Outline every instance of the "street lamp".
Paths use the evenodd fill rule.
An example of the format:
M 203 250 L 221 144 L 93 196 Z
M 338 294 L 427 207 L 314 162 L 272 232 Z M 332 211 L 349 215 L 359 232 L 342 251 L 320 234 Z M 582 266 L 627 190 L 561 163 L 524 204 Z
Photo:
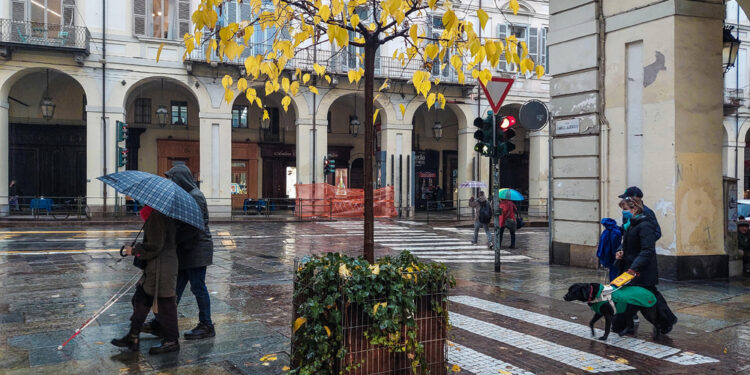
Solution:
M 360 125 L 360 122 L 356 114 L 357 111 L 356 106 L 356 96 L 355 94 L 354 101 L 354 113 L 353 115 L 349 117 L 349 127 L 350 133 L 353 137 L 357 137 Z
M 48 84 L 49 68 L 46 71 L 46 81 L 45 94 L 40 104 L 41 112 L 42 112 L 42 116 L 45 120 L 49 120 L 53 118 L 56 106 L 51 99 L 48 94 Z
M 169 114 L 167 108 L 162 104 L 160 104 L 157 109 L 156 112 L 158 123 L 161 128 L 165 127 L 167 123 Z M 162 103 L 164 100 L 163 81 L 163 77 L 161 80 L 161 95 Z
M 433 132 L 433 136 L 436 141 L 440 141 L 442 137 L 443 130 L 441 122 L 436 120 L 432 128 Z
M 737 57 L 739 46 L 741 41 L 731 34 L 733 26 L 725 26 L 723 30 L 723 40 L 722 61 L 724 68 L 724 74 L 735 64 Z

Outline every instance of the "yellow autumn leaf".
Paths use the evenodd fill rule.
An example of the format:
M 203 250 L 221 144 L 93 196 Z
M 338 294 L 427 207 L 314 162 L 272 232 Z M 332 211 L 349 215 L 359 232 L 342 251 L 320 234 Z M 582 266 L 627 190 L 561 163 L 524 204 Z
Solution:
M 263 113 L 262 120 L 266 120 L 270 119 L 270 117 L 268 111 L 265 109 L 264 108 Z
M 380 109 L 378 108 L 376 109 L 375 110 L 373 116 L 373 123 L 375 123 Z
M 459 366 L 455 364 L 454 364 L 451 369 L 454 372 L 460 372 L 461 370 L 460 366 Z
M 330 76 L 326 74 L 324 77 L 325 80 L 330 84 L 331 84 L 331 78 Z
M 380 302 L 382 303 L 378 303 L 373 306 L 373 315 L 375 315 L 376 314 L 378 309 L 387 307 L 387 303 L 385 302 Z
M 263 108 L 262 103 L 262 102 L 261 98 L 257 97 L 255 99 L 256 104 L 258 107 L 259 108 Z M 264 114 L 264 119 L 266 119 L 268 118 L 267 113 L 266 111 Z
M 349 83 L 351 83 L 356 80 L 357 72 L 353 70 L 349 70 L 347 73 L 348 79 L 349 79 Z
M 271 95 L 274 91 L 273 83 L 270 81 L 266 81 L 265 86 L 265 95 L 267 96 Z
M 587 366 L 582 368 L 585 370 L 588 371 L 592 371 L 595 369 L 591 366 Z
M 518 15 L 517 14 L 520 8 L 518 1 L 519 0 L 510 0 L 509 4 L 508 5 L 511 10 L 513 10 L 514 15 Z
M 345 278 L 347 278 L 351 276 L 351 273 L 348 268 L 345 264 L 340 264 L 338 272 L 340 277 Z
M 277 360 L 277 356 L 274 354 L 267 354 L 260 358 L 260 361 L 263 362 L 271 361 L 275 361 Z
M 536 74 L 538 79 L 540 79 L 544 76 L 545 72 L 544 66 L 542 65 L 537 65 L 535 69 L 536 69 Z
M 435 93 L 430 93 L 427 98 L 426 101 L 428 109 L 432 107 L 435 102 L 436 98 L 436 97 Z
M 620 357 L 616 359 L 615 362 L 622 364 L 629 364 L 629 361 L 627 359 Z
M 399 104 L 400 112 L 401 110 L 402 117 L 402 119 L 405 114 L 406 106 L 405 108 L 404 104 Z
M 307 73 L 302 76 L 302 80 L 303 84 L 306 84 L 310 79 L 310 75 L 311 74 Z
M 319 93 L 316 87 L 314 86 L 309 86 L 308 88 L 310 92 L 314 93 L 314 94 L 318 95 Z
M 253 88 L 248 88 L 245 94 L 248 101 L 248 102 L 252 104 L 255 100 L 257 96 L 257 93 L 255 89 Z
M 234 96 L 234 92 L 230 89 L 226 89 L 228 90 L 225 90 L 225 94 L 224 96 L 225 100 L 227 103 L 231 103 Z
M 374 32 L 375 31 L 377 27 L 376 24 L 372 23 L 371 22 L 368 26 L 368 30 L 372 32 Z
M 434 60 L 437 55 L 439 51 L 439 46 L 435 44 L 428 44 L 424 49 L 425 58 L 428 60 Z
M 318 14 L 323 21 L 327 22 L 330 17 L 331 13 L 330 8 L 328 5 L 321 5 L 319 9 Z
M 320 65 L 316 63 L 313 65 L 313 69 L 315 73 L 319 76 L 321 76 L 325 73 L 326 67 Z
M 237 89 L 240 91 L 244 91 L 247 89 L 248 83 L 247 85 L 247 80 L 244 78 L 240 78 L 237 83 Z
M 222 79 L 222 84 L 225 89 L 232 85 L 233 81 L 232 77 L 228 75 L 225 75 Z
M 483 85 L 486 85 L 492 77 L 492 74 L 490 70 L 488 69 L 483 69 L 478 75 L 479 80 L 481 81 Z
M 282 371 L 289 371 L 290 369 L 290 367 L 288 366 L 283 366 L 282 369 Z
M 353 29 L 356 29 L 360 21 L 360 19 L 359 15 L 355 13 L 351 16 L 350 21 L 351 25 Z
M 372 274 L 377 275 L 379 275 L 380 271 L 380 266 L 377 264 L 373 265 L 370 265 L 369 268 Z
M 331 330 L 328 328 L 330 327 L 324 326 L 324 328 L 326 332 L 328 337 L 332 336 L 331 335 Z
M 288 78 L 287 77 L 283 77 L 282 79 L 281 86 L 282 87 L 284 91 L 288 93 L 290 88 L 290 82 Z
M 488 19 L 488 15 L 483 9 L 479 8 L 477 11 L 477 15 L 479 19 L 480 23 L 481 29 L 485 29 Z
M 378 91 L 381 91 L 387 88 L 389 84 L 388 85 L 388 80 L 387 78 L 379 88 Z
M 293 327 L 293 332 L 296 333 L 296 332 L 302 325 L 306 323 L 306 318 L 302 317 L 298 317 L 294 322 Z M 267 114 L 268 114 L 266 110 L 264 110 L 264 120 L 267 119 Z
M 283 107 L 285 112 L 289 111 L 288 110 L 288 108 L 291 102 L 291 98 L 287 95 L 282 99 L 281 103 Z
M 296 96 L 298 94 L 299 90 L 299 81 L 295 81 L 291 83 L 290 88 L 290 93 L 294 96 Z
M 504 375 L 512 375 L 512 373 L 508 371 L 502 370 L 503 369 L 499 370 L 498 369 L 498 373 Z
M 409 30 L 409 35 L 413 43 L 416 45 L 418 44 L 418 28 L 417 24 L 412 24 Z M 395 54 L 397 52 L 394 52 L 394 56 Z
M 437 0 L 428 0 L 428 5 L 430 9 L 435 10 L 437 2 Z
M 164 48 L 165 43 L 161 43 L 158 48 L 156 56 L 156 62 L 158 63 L 160 59 L 160 56 L 162 52 L 163 46 Z

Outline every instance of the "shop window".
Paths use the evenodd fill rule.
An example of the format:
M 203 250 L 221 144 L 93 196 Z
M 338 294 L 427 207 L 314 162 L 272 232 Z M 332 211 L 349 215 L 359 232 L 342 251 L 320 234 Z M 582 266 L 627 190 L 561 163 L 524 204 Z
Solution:
M 188 115 L 187 102 L 181 101 L 171 101 L 171 125 L 178 125 L 187 126 L 188 122 L 187 123 Z
M 248 128 L 248 121 L 247 117 L 248 113 L 248 106 L 242 105 L 234 105 L 232 111 L 232 128 Z
M 134 104 L 134 122 L 138 124 L 151 124 L 151 98 L 136 98 Z

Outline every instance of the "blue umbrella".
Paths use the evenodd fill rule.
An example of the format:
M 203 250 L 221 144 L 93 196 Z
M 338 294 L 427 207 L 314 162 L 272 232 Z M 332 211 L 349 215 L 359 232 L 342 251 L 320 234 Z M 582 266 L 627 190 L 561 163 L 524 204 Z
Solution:
M 128 170 L 98 177 L 98 179 L 121 193 L 129 196 L 142 204 L 149 206 L 165 215 L 203 230 L 205 226 L 202 210 L 190 194 L 172 181 L 162 177 L 141 171 Z
M 503 188 L 498 190 L 498 197 L 501 199 L 516 201 L 523 201 L 524 199 L 523 195 L 519 192 L 513 189 L 507 188 Z

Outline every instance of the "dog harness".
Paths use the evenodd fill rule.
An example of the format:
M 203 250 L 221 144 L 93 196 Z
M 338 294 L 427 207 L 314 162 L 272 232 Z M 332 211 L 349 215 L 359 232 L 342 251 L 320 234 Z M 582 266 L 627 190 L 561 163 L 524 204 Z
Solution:
M 655 305 L 656 301 L 655 295 L 647 289 L 637 286 L 624 286 L 619 288 L 615 288 L 609 285 L 605 286 L 600 284 L 598 289 L 595 294 L 593 286 L 590 288 L 589 307 L 596 313 L 601 315 L 601 306 L 608 303 L 616 313 L 624 313 L 628 304 L 644 307 L 651 307 Z

